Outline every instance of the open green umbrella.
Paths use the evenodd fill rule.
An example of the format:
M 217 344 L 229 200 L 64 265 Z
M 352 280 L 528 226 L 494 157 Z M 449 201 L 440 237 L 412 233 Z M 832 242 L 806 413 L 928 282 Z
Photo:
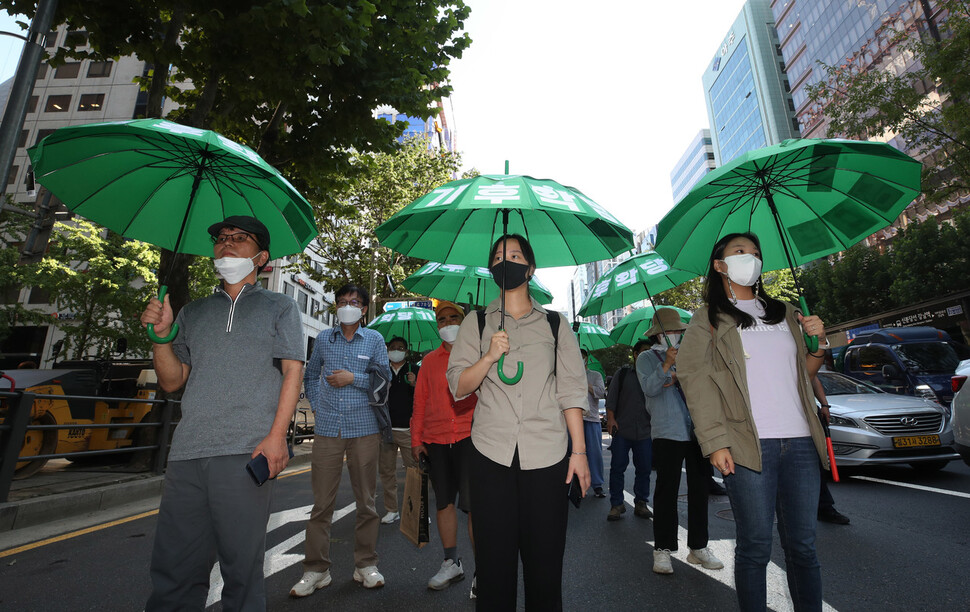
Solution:
M 633 346 L 639 341 L 647 338 L 643 335 L 652 326 L 654 314 L 658 308 L 669 308 L 675 310 L 683 323 L 688 324 L 693 314 L 686 310 L 670 306 L 650 306 L 635 310 L 620 320 L 610 333 L 611 338 L 615 343 Z
M 737 232 L 753 232 L 760 238 L 764 271 L 791 267 L 797 285 L 796 266 L 845 249 L 893 222 L 920 192 L 920 163 L 885 143 L 830 139 L 794 139 L 747 153 L 706 175 L 660 222 L 656 249 L 672 267 L 706 275 L 711 248 L 722 236 Z M 804 297 L 799 295 L 803 314 L 809 314 Z M 817 348 L 817 337 L 811 337 L 808 346 Z
M 272 258 L 301 252 L 318 234 L 310 205 L 291 184 L 253 150 L 216 133 L 158 119 L 146 119 L 62 127 L 28 150 L 36 179 L 72 211 L 127 238 L 141 240 L 174 252 L 212 257 L 212 242 L 206 228 L 230 216 L 243 215 L 257 218 L 270 230 Z M 157 338 L 149 325 L 149 334 L 156 342 L 172 340 L 178 332 L 175 326 L 167 339 Z M 163 300 L 166 289 L 163 279 L 158 297 Z
M 696 273 L 683 271 L 672 268 L 660 255 L 651 250 L 634 256 L 620 263 L 602 276 L 592 289 L 577 314 L 583 317 L 606 313 L 645 299 L 650 300 L 658 293 L 671 289 L 697 277 Z
M 429 262 L 402 282 L 403 287 L 416 294 L 456 302 L 482 306 L 486 305 L 499 296 L 499 291 L 488 268 L 461 264 L 443 264 L 435 262 Z M 541 304 L 548 304 L 553 301 L 552 294 L 534 275 L 529 283 L 530 295 Z
M 383 245 L 404 254 L 437 262 L 482 266 L 488 266 L 488 251 L 498 238 L 507 233 L 523 234 L 534 248 L 537 268 L 573 265 L 611 258 L 633 247 L 632 232 L 601 207 L 576 189 L 564 186 L 552 180 L 505 174 L 480 176 L 451 182 L 412 202 L 374 230 Z M 522 377 L 523 367 L 520 361 L 515 376 L 509 377 L 503 372 L 504 354 L 498 365 L 499 378 L 508 384 L 515 384 Z M 504 292 L 500 311 L 504 319 Z
M 617 343 L 610 337 L 610 332 L 601 326 L 595 324 L 582 322 L 575 331 L 580 347 L 591 351 L 610 347 Z
M 378 331 L 388 343 L 393 337 L 402 337 L 406 339 L 411 350 L 421 352 L 437 348 L 441 343 L 434 311 L 424 308 L 403 308 L 385 312 L 369 323 L 367 327 Z

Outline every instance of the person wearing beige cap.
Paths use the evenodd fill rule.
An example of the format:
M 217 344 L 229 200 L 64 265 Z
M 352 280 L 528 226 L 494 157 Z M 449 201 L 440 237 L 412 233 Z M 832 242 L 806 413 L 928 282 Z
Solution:
M 683 394 L 679 387 L 675 366 L 679 344 L 686 327 L 675 310 L 668 308 L 658 308 L 654 314 L 652 327 L 644 334 L 654 343 L 651 349 L 642 352 L 637 359 L 636 370 L 646 401 L 646 407 L 651 419 L 653 461 L 657 474 L 654 496 L 654 572 L 660 574 L 673 574 L 671 554 L 678 549 L 678 529 L 677 504 L 682 466 L 686 463 L 688 491 L 688 562 L 701 565 L 707 569 L 722 569 L 724 564 L 708 549 L 708 482 L 710 469 L 693 434 L 693 426 Z

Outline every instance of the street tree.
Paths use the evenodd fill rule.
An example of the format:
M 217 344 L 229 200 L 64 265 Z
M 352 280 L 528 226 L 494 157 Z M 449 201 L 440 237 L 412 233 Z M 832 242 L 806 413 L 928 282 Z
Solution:
M 25 280 L 25 269 L 17 266 L 21 251 L 21 247 L 30 229 L 30 220 L 26 215 L 5 209 L 0 212 L 0 268 L 3 272 L 0 276 L 0 343 L 9 337 L 12 328 L 18 324 L 37 324 L 45 322 L 47 317 L 25 307 L 19 300 L 21 290 L 29 285 Z M 7 196 L 6 206 L 12 208 L 23 208 L 18 206 Z

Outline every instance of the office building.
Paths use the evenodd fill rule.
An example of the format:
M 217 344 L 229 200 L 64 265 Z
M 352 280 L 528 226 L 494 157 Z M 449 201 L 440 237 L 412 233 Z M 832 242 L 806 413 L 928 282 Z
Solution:
M 703 129 L 694 137 L 673 169 L 670 174 L 673 202 L 677 203 L 689 192 L 691 188 L 709 172 L 715 168 L 713 146 L 710 129 Z

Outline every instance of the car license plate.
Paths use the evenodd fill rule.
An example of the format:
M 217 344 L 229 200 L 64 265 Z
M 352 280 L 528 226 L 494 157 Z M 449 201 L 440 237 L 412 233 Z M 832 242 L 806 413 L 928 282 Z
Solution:
M 909 448 L 916 447 L 939 446 L 941 443 L 938 435 L 923 435 L 919 436 L 893 437 L 893 444 L 894 448 Z

